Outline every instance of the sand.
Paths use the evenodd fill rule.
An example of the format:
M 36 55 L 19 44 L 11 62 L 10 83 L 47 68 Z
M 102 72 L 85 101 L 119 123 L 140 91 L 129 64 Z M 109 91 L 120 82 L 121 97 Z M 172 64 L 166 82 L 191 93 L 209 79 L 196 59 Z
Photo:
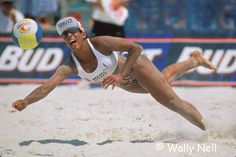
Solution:
M 142 157 L 146 156 L 151 157 L 164 156 L 169 157 L 227 157 L 235 157 L 236 153 L 236 88 L 226 87 L 201 87 L 197 88 L 187 87 L 174 87 L 174 89 L 180 97 L 192 103 L 203 114 L 207 130 L 203 131 L 194 126 L 179 115 L 169 110 L 158 103 L 149 94 L 137 94 L 129 93 L 118 88 L 114 90 L 94 89 L 89 89 L 86 83 L 78 85 L 63 85 L 58 87 L 44 99 L 30 106 L 21 112 L 15 111 L 11 108 L 11 103 L 15 100 L 25 96 L 38 85 L 10 85 L 0 86 L 0 91 L 1 95 L 0 100 L 0 157 L 7 157 L 76 157 L 128 157 L 133 156 L 138 157 Z

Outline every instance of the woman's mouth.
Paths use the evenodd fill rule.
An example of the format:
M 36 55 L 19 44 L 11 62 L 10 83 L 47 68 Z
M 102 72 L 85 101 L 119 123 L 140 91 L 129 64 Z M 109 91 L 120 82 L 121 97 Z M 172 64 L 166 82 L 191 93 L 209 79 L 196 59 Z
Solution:
M 73 48 L 77 45 L 78 45 L 75 39 L 71 39 L 69 42 L 70 46 Z
M 77 40 L 71 39 L 69 42 L 70 45 L 73 45 L 76 41 Z

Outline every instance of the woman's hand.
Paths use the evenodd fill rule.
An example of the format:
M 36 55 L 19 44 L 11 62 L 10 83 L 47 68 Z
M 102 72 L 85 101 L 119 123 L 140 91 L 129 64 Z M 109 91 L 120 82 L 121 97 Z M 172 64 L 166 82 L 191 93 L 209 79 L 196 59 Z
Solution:
M 24 109 L 28 106 L 28 102 L 25 100 L 21 99 L 16 101 L 12 104 L 12 107 L 18 110 L 19 111 L 23 110 Z
M 112 86 L 112 88 L 113 90 L 116 85 L 122 83 L 120 84 L 127 83 L 127 80 L 124 80 L 122 75 L 120 74 L 113 74 L 109 76 L 105 78 L 104 77 L 103 84 L 103 88 L 107 89 L 111 84 Z

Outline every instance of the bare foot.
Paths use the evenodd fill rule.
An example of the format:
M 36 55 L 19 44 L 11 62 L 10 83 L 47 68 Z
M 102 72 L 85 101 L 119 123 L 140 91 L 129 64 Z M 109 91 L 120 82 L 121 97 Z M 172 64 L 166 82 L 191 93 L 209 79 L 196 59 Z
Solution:
M 194 51 L 191 55 L 191 57 L 193 57 L 199 62 L 201 66 L 211 69 L 216 70 L 216 67 L 209 61 L 204 58 L 201 52 L 197 51 Z

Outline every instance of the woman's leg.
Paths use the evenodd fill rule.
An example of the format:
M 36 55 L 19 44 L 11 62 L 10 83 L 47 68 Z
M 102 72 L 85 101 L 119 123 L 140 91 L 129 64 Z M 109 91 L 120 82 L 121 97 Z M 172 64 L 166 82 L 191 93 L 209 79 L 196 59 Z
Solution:
M 187 71 L 194 68 L 199 66 L 203 66 L 210 69 L 216 69 L 215 66 L 203 57 L 202 53 L 198 51 L 194 51 L 191 55 L 191 57 L 185 61 L 173 64 L 170 65 L 163 70 L 162 73 L 168 82 L 170 83 L 175 80 L 182 75 Z
M 129 92 L 136 93 L 149 93 L 142 87 L 141 87 L 137 81 L 133 81 L 128 84 L 123 84 L 117 85 L 121 88 Z M 116 69 L 115 73 L 119 72 L 121 68 L 125 63 L 125 58 L 123 57 L 119 57 L 117 69 Z M 135 79 L 134 73 L 133 72 L 129 75 L 133 75 L 131 76 L 129 76 Z
M 143 88 L 147 91 L 160 103 L 171 110 L 174 111 L 178 113 L 195 125 L 204 130 L 205 130 L 205 127 L 202 121 L 202 117 L 201 115 L 194 106 L 187 102 L 179 98 L 176 94 L 172 89 L 166 79 L 158 69 L 154 66 L 150 60 L 143 56 L 141 56 L 138 60 L 133 69 L 136 77 L 141 87 Z
M 185 61 L 173 64 L 170 65 L 163 70 L 162 73 L 167 81 L 170 83 L 172 82 L 182 75 L 187 71 L 197 67 L 199 66 L 203 66 L 210 69 L 216 69 L 216 67 L 214 65 L 204 58 L 200 51 L 194 51 L 191 56 L 190 58 Z M 130 92 L 137 93 L 148 93 L 146 90 L 137 83 L 136 84 L 132 84 L 128 86 L 120 86 L 121 88 Z

